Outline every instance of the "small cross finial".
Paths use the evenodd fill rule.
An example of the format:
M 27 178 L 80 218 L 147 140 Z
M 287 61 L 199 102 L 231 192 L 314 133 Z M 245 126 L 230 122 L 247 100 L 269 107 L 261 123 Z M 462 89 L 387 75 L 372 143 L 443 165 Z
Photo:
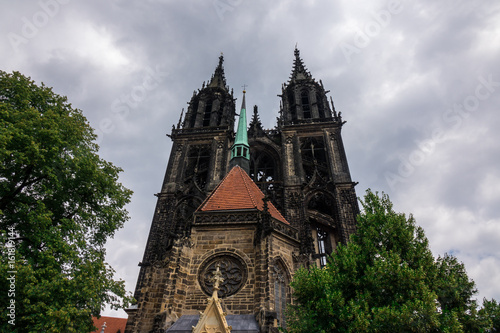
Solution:
M 245 84 L 241 86 L 243 87 L 243 93 L 246 93 L 246 89 L 247 85 Z

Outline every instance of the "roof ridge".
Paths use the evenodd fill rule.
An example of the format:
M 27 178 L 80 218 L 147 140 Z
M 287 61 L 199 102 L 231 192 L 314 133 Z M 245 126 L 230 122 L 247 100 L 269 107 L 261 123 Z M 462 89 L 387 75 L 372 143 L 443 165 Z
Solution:
M 211 193 L 207 195 L 207 196 L 199 206 L 196 210 L 200 210 L 215 194 L 219 189 L 228 177 L 230 173 L 229 171 L 224 177 L 218 184 L 211 192 Z
M 253 206 L 258 209 L 258 207 L 255 199 L 250 190 L 246 180 L 243 174 L 242 175 L 243 169 L 242 171 L 241 167 L 237 166 L 238 167 L 240 172 L 240 176 L 242 179 L 246 190 L 252 201 Z
M 280 220 L 282 222 L 286 222 L 286 224 L 290 224 L 289 223 L 281 213 L 274 205 L 272 202 L 269 202 L 269 206 L 270 204 L 274 209 L 275 211 L 279 216 L 280 217 L 282 218 L 277 220 Z
M 260 211 L 264 211 L 264 200 L 266 196 L 258 186 L 254 183 L 249 175 L 238 164 L 232 168 L 196 210 L 197 212 L 218 211 L 240 209 L 253 209 Z M 272 202 L 268 202 L 268 206 L 269 212 L 273 218 L 287 224 L 289 224 Z

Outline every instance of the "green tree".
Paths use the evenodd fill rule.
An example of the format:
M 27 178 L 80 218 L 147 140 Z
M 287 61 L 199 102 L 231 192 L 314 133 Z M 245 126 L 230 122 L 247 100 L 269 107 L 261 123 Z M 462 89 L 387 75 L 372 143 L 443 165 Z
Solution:
M 362 203 L 363 210 L 358 219 L 358 230 L 347 245 L 339 245 L 336 252 L 332 254 L 326 267 L 321 269 L 315 267 L 297 270 L 292 283 L 294 303 L 288 309 L 287 327 L 290 332 L 480 332 L 490 330 L 492 321 L 486 317 L 497 309 L 493 305 L 488 313 L 478 316 L 477 305 L 472 297 L 476 291 L 474 282 L 468 278 L 464 266 L 455 257 L 448 255 L 435 259 L 430 250 L 423 229 L 415 224 L 414 217 L 395 212 L 387 195 L 380 196 L 368 190 Z
M 91 317 L 99 315 L 106 303 L 115 308 L 124 306 L 131 300 L 124 290 L 124 282 L 113 280 L 113 270 L 104 260 L 106 239 L 113 236 L 128 218 L 128 212 L 123 208 L 129 201 L 132 193 L 117 181 L 121 169 L 103 160 L 97 155 L 98 147 L 93 141 L 96 137 L 81 111 L 71 107 L 66 98 L 58 95 L 44 85 L 38 86 L 30 79 L 17 72 L 10 74 L 0 71 L 0 225 L 1 231 L 0 293 L 1 331 L 19 332 L 90 332 L 93 328 Z
M 481 321 L 489 328 L 488 332 L 500 332 L 500 303 L 493 299 L 490 301 L 484 298 L 483 303 L 483 307 L 479 310 L 478 314 Z

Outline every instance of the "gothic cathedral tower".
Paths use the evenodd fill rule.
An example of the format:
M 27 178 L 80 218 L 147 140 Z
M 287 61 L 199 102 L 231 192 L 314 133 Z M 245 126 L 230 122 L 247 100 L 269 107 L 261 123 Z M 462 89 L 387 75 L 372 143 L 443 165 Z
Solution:
M 213 294 L 212 272 L 221 270 L 223 281 L 218 292 L 234 332 L 275 332 L 277 326 L 286 326 L 284 315 L 285 304 L 291 302 L 290 281 L 295 270 L 302 266 L 325 265 L 327 256 L 341 242 L 345 244 L 355 229 L 358 204 L 341 137 L 342 117 L 328 101 L 322 82 L 317 82 L 306 69 L 297 49 L 290 79 L 283 86 L 277 127 L 271 130 L 262 128 L 256 105 L 247 132 L 245 97 L 243 93 L 238 129 L 235 134 L 236 99 L 226 84 L 222 54 L 210 82 L 194 92 L 185 115 L 169 135 L 173 144 L 164 180 L 158 199 L 134 295 L 138 303 L 126 311 L 129 315 L 126 333 L 188 332 L 199 321 L 199 312 L 206 307 L 206 297 Z
M 342 121 L 341 114 L 336 112 L 332 99 L 330 106 L 321 80 L 317 82 L 306 69 L 300 56 L 299 49 L 294 50 L 295 57 L 292 72 L 288 82 L 283 85 L 281 94 L 280 113 L 276 130 L 262 130 L 256 106 L 249 130 L 251 162 L 250 176 L 263 190 L 268 192 L 276 206 L 282 211 L 287 220 L 300 231 L 300 254 L 307 256 L 312 255 L 322 267 L 326 264 L 326 256 L 333 251 L 338 242 L 347 242 L 350 234 L 355 231 L 356 217 L 359 209 L 353 183 L 351 179 L 341 135 Z

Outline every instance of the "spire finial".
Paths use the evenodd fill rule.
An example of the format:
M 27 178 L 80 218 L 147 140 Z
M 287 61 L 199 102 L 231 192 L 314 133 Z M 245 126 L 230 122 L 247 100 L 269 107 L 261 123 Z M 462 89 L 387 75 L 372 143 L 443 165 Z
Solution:
M 219 58 L 219 62 L 216 68 L 214 73 L 211 78 L 211 79 L 207 85 L 207 87 L 218 87 L 227 90 L 225 77 L 223 65 L 224 57 L 222 51 L 221 54 Z
M 294 51 L 294 54 L 296 58 L 296 60 L 300 60 L 301 62 L 300 57 L 300 52 L 297 46 L 298 43 L 296 43 Z
M 243 87 L 243 97 L 242 102 L 241 111 L 245 111 L 246 113 L 246 108 L 245 97 L 246 91 L 245 89 L 247 85 L 245 84 L 241 87 Z M 246 118 L 245 119 L 245 127 L 246 125 Z M 246 117 L 246 115 L 244 116 Z M 241 117 L 241 114 L 240 115 Z M 239 128 L 238 129 L 239 131 Z
M 218 67 L 222 67 L 224 58 L 223 56 L 223 52 L 221 52 L 219 59 L 219 63 Z
M 298 79 L 310 79 L 312 78 L 311 74 L 307 71 L 300 56 L 300 52 L 296 44 L 294 52 L 294 56 L 295 56 L 292 73 L 290 78 L 292 81 Z

